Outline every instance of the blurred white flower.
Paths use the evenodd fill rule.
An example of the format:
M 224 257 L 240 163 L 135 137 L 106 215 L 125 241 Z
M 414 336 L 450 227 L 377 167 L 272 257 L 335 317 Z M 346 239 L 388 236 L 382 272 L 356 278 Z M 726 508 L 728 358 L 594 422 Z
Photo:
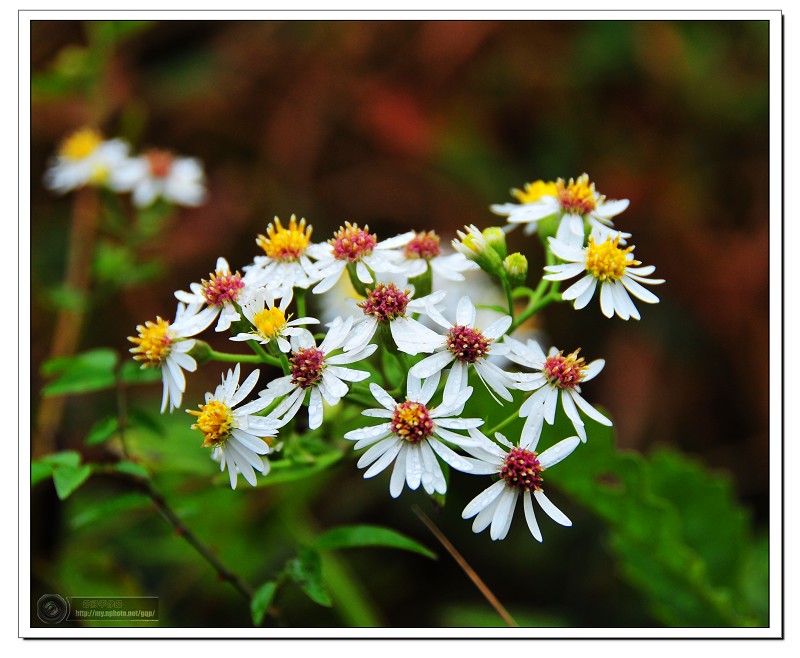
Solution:
M 44 177 L 45 186 L 52 191 L 62 194 L 88 184 L 99 186 L 109 185 L 121 168 L 127 165 L 129 145 L 121 139 L 104 140 L 99 132 L 86 128 L 74 133 L 63 142 L 58 152 L 51 161 Z
M 124 164 L 113 171 L 110 180 L 110 185 L 115 191 L 132 193 L 132 202 L 139 207 L 150 206 L 159 197 L 171 203 L 186 206 L 197 206 L 204 202 L 206 195 L 205 176 L 201 162 L 195 158 L 179 157 L 168 151 L 152 148 L 141 155 L 127 160 Z

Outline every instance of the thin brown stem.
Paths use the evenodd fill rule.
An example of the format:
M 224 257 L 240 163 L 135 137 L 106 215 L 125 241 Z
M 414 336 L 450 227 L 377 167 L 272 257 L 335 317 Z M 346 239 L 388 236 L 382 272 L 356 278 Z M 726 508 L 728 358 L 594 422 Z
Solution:
M 510 627 L 518 627 L 517 623 L 506 609 L 479 576 L 442 532 L 434 523 L 418 506 L 414 505 L 412 508 L 414 512 L 459 565 L 485 598 L 503 620 Z
M 90 287 L 92 257 L 99 210 L 99 202 L 96 190 L 90 187 L 84 187 L 75 192 L 68 245 L 67 266 L 64 283 L 66 288 L 85 297 Z M 42 399 L 37 416 L 37 430 L 32 447 L 34 456 L 52 452 L 57 448 L 55 438 L 62 419 L 66 397 L 61 396 Z M 72 356 L 77 349 L 86 311 L 82 308 L 76 309 L 61 308 L 57 314 L 51 346 L 48 358 Z

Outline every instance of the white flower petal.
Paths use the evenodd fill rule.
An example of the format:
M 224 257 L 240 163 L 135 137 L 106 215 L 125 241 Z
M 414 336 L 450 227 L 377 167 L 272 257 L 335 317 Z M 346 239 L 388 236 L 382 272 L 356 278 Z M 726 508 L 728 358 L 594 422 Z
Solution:
M 560 441 L 551 447 L 544 451 L 538 456 L 538 460 L 542 468 L 546 469 L 551 467 L 558 463 L 571 454 L 581 442 L 578 437 L 569 437 Z
M 483 510 L 494 501 L 505 490 L 505 480 L 498 480 L 470 501 L 462 512 L 462 518 L 467 519 L 477 514 Z
M 523 505 L 526 521 L 529 529 L 532 535 L 537 541 L 542 542 L 543 540 L 542 535 L 536 520 L 530 492 L 523 492 Z
M 532 493 L 541 507 L 549 517 L 556 522 L 564 526 L 571 526 L 572 524 L 569 518 L 560 511 L 545 495 L 543 491 L 539 490 Z

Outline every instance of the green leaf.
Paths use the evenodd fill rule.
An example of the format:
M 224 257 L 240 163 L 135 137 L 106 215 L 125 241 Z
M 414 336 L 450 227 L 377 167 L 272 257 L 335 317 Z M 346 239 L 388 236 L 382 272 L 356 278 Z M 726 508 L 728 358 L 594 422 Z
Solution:
M 52 466 L 42 461 L 35 460 L 31 462 L 31 487 L 46 479 L 50 478 L 52 474 Z
M 476 304 L 476 309 L 490 310 L 506 315 L 508 314 L 508 308 L 499 305 L 481 304 Z
M 254 626 L 261 626 L 267 611 L 273 599 L 277 589 L 277 583 L 274 581 L 268 581 L 256 590 L 251 600 L 251 613 Z
M 89 392 L 115 387 L 115 368 L 118 358 L 117 354 L 111 349 L 101 348 L 92 350 L 70 357 L 60 357 L 48 360 L 42 367 L 42 374 L 46 376 L 56 376 L 56 379 L 43 387 L 43 393 L 45 397 L 50 396 Z
M 138 463 L 130 461 L 121 461 L 114 465 L 114 470 L 119 472 L 137 477 L 146 479 L 150 477 L 149 471 L 142 465 Z
M 54 468 L 53 473 L 53 479 L 57 495 L 62 500 L 66 499 L 86 481 L 92 472 L 91 466 L 87 465 L 76 467 L 62 465 Z
M 555 469 L 548 481 L 565 490 L 608 523 L 610 528 L 610 547 L 617 557 L 621 572 L 644 595 L 652 613 L 665 624 L 676 626 L 742 626 L 751 623 L 751 616 L 741 614 L 734 605 L 735 593 L 730 582 L 718 584 L 711 579 L 714 572 L 737 562 L 724 555 L 728 549 L 722 549 L 720 566 L 709 569 L 704 557 L 709 558 L 709 544 L 705 538 L 697 544 L 697 528 L 704 527 L 706 533 L 715 537 L 717 524 L 723 528 L 720 537 L 724 540 L 738 532 L 729 530 L 730 520 L 719 498 L 706 511 L 703 498 L 687 501 L 675 488 L 685 486 L 700 496 L 704 490 L 719 488 L 717 484 L 688 481 L 698 478 L 712 482 L 714 476 L 697 466 L 675 465 L 686 458 L 682 456 L 656 457 L 651 462 L 638 453 L 616 451 L 613 430 L 592 422 L 587 424 L 589 441 Z M 701 524 L 694 520 L 687 525 L 683 520 L 683 515 L 703 517 Z M 673 468 L 673 473 L 658 473 Z M 675 481 L 675 476 L 688 479 Z
M 134 408 L 129 410 L 128 417 L 129 425 L 133 427 L 139 427 L 146 429 L 152 433 L 160 436 L 164 433 L 164 429 L 155 416 L 143 410 Z
M 286 565 L 286 574 L 315 602 L 322 606 L 328 607 L 332 605 L 331 599 L 322 579 L 322 569 L 320 556 L 315 550 L 308 548 L 301 548 L 297 557 L 288 561 Z
M 307 464 L 286 460 L 277 461 L 272 463 L 270 472 L 266 477 L 259 479 L 259 486 L 265 486 L 285 483 L 307 478 L 323 471 L 342 459 L 344 453 L 332 452 L 318 457 L 313 463 Z M 220 483 L 228 482 L 228 475 L 217 477 Z
M 40 461 L 53 467 L 63 466 L 76 467 L 81 463 L 81 457 L 79 453 L 75 451 L 60 451 L 62 452 L 53 453 L 46 455 L 39 460 Z
M 313 547 L 319 550 L 333 550 L 345 548 L 372 546 L 378 546 L 411 551 L 432 559 L 436 559 L 437 555 L 421 544 L 391 529 L 377 526 L 362 525 L 337 527 L 324 533 L 314 542 Z
M 96 522 L 117 517 L 125 512 L 144 509 L 152 507 L 152 501 L 149 496 L 141 493 L 133 492 L 120 495 L 108 500 L 102 500 L 99 504 L 91 505 L 85 502 L 78 513 L 70 519 L 70 527 L 75 530 Z
M 123 382 L 127 384 L 147 384 L 161 381 L 162 374 L 160 369 L 151 367 L 144 368 L 138 363 L 134 361 L 127 361 L 120 367 L 120 377 Z
M 85 441 L 85 445 L 96 445 L 106 441 L 118 431 L 119 427 L 116 417 L 111 416 L 100 420 L 95 423 L 90 430 Z

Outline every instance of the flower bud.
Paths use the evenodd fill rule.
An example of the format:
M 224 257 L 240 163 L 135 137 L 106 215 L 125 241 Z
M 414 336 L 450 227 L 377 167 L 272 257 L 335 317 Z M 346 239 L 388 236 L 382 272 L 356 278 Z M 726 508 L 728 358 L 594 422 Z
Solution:
M 483 230 L 482 234 L 488 246 L 492 248 L 498 255 L 502 259 L 506 258 L 507 254 L 507 250 L 505 232 L 499 227 L 493 226 Z
M 457 231 L 458 239 L 452 240 L 452 246 L 469 259 L 475 262 L 484 270 L 490 274 L 496 276 L 500 275 L 502 268 L 502 260 L 496 251 L 488 245 L 486 238 L 474 225 L 465 226 L 466 232 Z
M 518 252 L 510 255 L 503 260 L 503 268 L 507 276 L 511 287 L 516 287 L 524 284 L 528 270 L 528 262 L 525 256 Z

